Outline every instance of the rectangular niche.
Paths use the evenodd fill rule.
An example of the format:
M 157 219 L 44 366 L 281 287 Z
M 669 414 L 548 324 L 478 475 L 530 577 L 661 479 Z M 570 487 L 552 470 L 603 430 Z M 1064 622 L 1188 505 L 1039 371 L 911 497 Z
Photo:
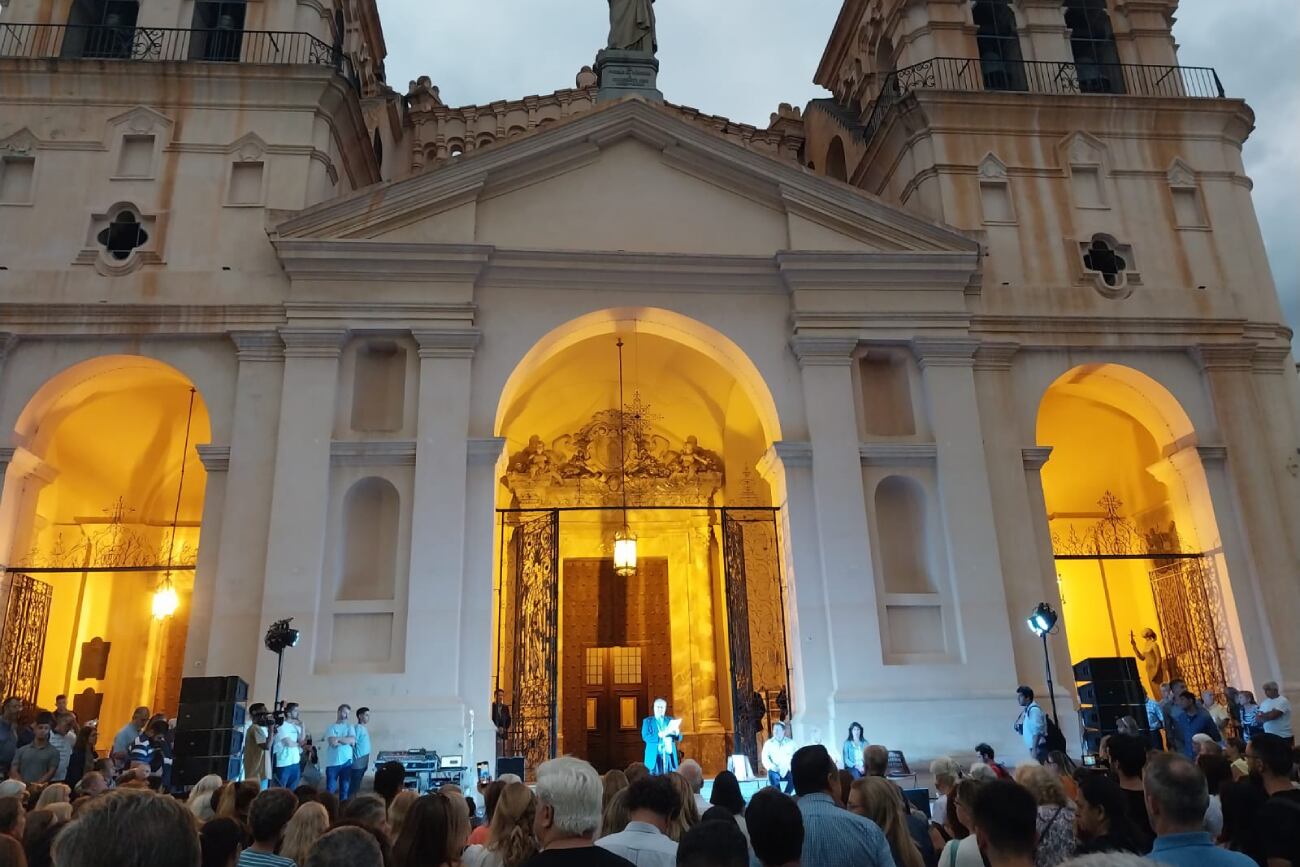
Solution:
M 344 665 L 388 663 L 392 654 L 394 614 L 389 613 L 334 614 L 330 659 L 331 663 Z
M 120 148 L 117 176 L 123 178 L 147 178 L 152 176 L 155 139 L 154 135 L 125 135 Z
M 35 159 L 31 157 L 7 156 L 0 159 L 0 204 L 31 204 L 32 198 Z
M 231 205 L 256 205 L 261 203 L 264 171 L 264 163 L 255 161 L 248 162 L 236 162 L 232 164 L 227 202 Z
M 941 606 L 936 604 L 928 605 L 895 605 L 887 604 L 885 609 L 887 637 L 886 650 L 891 662 L 905 662 L 910 657 L 924 656 L 931 657 L 944 656 L 948 653 Z
M 912 436 L 917 432 L 912 400 L 909 367 L 905 353 L 890 351 L 872 351 L 860 357 L 858 364 L 861 399 L 861 424 L 864 437 Z
M 368 340 L 358 345 L 356 351 L 351 421 L 351 429 L 360 432 L 388 432 L 400 430 L 403 425 L 406 382 L 406 349 L 393 340 Z

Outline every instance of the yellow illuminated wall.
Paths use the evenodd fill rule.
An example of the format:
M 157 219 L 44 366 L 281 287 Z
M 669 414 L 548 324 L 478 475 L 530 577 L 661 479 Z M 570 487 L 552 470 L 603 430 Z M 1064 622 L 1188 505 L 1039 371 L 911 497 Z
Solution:
M 135 565 L 165 561 L 180 474 L 191 383 L 175 370 L 143 359 L 117 358 L 87 363 L 85 373 L 45 408 L 26 447 L 44 460 L 45 485 L 28 484 L 14 560 L 32 563 Z M 159 697 L 176 694 L 194 573 L 185 571 L 173 574 L 182 605 L 170 623 L 159 623 L 151 617 L 151 598 L 161 574 L 70 572 L 35 576 L 53 586 L 53 601 L 37 702 L 51 708 L 58 693 L 72 695 L 90 687 L 105 694 L 101 714 L 105 726 L 115 731 L 140 703 L 155 707 Z M 197 548 L 206 474 L 193 446 L 210 441 L 209 417 L 201 396 L 195 396 L 174 557 L 192 562 Z M 105 680 L 78 680 L 80 645 L 95 636 L 112 643 Z M 159 676 L 175 681 L 160 690 Z M 112 524 L 120 500 L 120 525 Z

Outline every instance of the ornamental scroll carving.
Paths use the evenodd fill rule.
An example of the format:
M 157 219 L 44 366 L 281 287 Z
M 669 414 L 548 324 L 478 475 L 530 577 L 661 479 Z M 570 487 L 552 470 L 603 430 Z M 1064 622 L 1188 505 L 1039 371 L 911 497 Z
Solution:
M 600 410 L 583 426 L 548 443 L 534 434 L 525 448 L 511 455 L 502 482 L 514 495 L 517 507 L 616 506 L 622 503 L 621 461 L 625 463 L 628 506 L 705 505 L 722 488 L 723 462 L 720 454 L 702 447 L 694 434 L 676 443 L 652 429 L 653 417 L 637 395 L 621 416 L 619 409 Z M 620 449 L 620 427 L 624 432 Z

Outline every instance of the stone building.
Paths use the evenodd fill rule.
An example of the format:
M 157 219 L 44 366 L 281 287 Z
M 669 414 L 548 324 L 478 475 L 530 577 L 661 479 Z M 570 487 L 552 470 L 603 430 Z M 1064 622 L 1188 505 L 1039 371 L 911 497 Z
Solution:
M 1072 661 L 1129 654 L 1149 627 L 1169 661 L 1197 689 L 1300 683 L 1300 388 L 1240 157 L 1254 114 L 1212 70 L 1180 67 L 1171 30 L 1177 0 L 846 0 L 814 78 L 832 94 L 754 127 L 653 98 L 613 99 L 589 67 L 568 90 L 475 106 L 449 107 L 427 77 L 400 94 L 384 80 L 384 38 L 373 1 L 11 0 L 0 16 L 0 450 L 0 561 L 6 565 L 0 683 L 47 708 L 62 693 L 115 729 L 138 703 L 174 712 L 182 676 L 241 674 L 269 704 L 278 661 L 261 640 L 271 622 L 290 617 L 303 641 L 283 654 L 284 692 L 319 730 L 340 701 L 373 707 L 376 749 L 425 747 L 487 760 L 496 749 L 488 709 L 499 685 L 516 715 L 507 749 L 535 761 L 558 750 L 621 766 L 641 754 L 640 721 L 658 694 L 683 721 L 683 750 L 717 770 L 731 753 L 753 753 L 773 720 L 791 714 L 798 740 L 838 744 L 851 722 L 916 760 L 986 740 L 1014 758 L 1015 685 L 1045 686 L 1043 647 L 1024 620 L 1040 601 L 1062 613 L 1048 646 L 1063 725 L 1077 738 Z

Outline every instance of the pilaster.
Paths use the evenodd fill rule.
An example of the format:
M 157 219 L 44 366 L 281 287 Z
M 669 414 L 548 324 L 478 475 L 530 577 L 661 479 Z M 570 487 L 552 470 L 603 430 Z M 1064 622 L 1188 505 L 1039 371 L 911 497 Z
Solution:
M 468 446 L 472 361 L 482 334 L 475 328 L 413 330 L 420 360 L 418 393 L 412 526 L 418 528 L 420 543 L 411 546 L 407 644 L 407 671 L 456 671 L 455 694 L 470 703 L 488 698 L 491 635 L 476 638 L 475 655 L 483 656 L 483 678 L 467 681 L 466 647 L 460 624 L 491 621 L 488 609 L 477 612 L 484 620 L 474 620 L 470 609 L 491 608 L 490 591 L 485 602 L 472 583 L 476 580 L 491 588 L 490 565 L 485 576 L 471 577 L 466 570 Z M 443 622 L 444 628 L 424 631 L 418 624 Z M 476 482 L 483 484 L 482 464 L 477 465 Z M 455 622 L 448 622 L 448 612 L 456 612 Z M 486 550 L 491 550 L 490 532 Z
M 332 629 L 332 624 L 318 622 L 329 495 L 330 458 L 341 350 L 347 337 L 346 329 L 285 327 L 278 331 L 285 348 L 278 426 L 275 433 L 272 491 L 261 603 L 253 617 L 259 621 L 244 656 L 256 658 L 257 682 L 265 692 L 275 675 L 275 660 L 272 654 L 260 653 L 260 634 L 272 621 L 291 617 L 302 634 L 302 646 L 284 654 L 284 682 L 304 684 L 313 670 L 321 629 Z M 240 446 L 232 440 L 232 456 L 242 458 Z
M 506 446 L 504 437 L 470 438 L 466 446 L 468 461 L 466 484 L 466 509 L 463 545 L 465 601 L 465 623 L 491 624 L 493 628 L 464 636 L 460 642 L 470 649 L 462 658 L 459 679 L 464 686 L 462 700 L 474 713 L 482 734 L 475 738 L 472 751 L 476 761 L 495 761 L 495 741 L 490 721 L 492 667 L 495 651 L 493 640 L 497 633 L 496 612 L 493 595 L 498 539 L 496 535 L 496 508 L 497 470 Z
M 953 583 L 949 615 L 960 619 L 959 635 L 964 636 L 965 646 L 961 657 L 994 663 L 971 672 L 967 681 L 973 689 L 1014 689 L 1005 667 L 994 662 L 1013 659 L 1012 640 L 1008 632 L 1008 602 L 994 517 L 996 512 L 984 447 L 985 438 L 973 369 L 980 341 L 967 338 L 917 338 L 912 347 L 921 370 L 925 396 L 937 451 L 938 496 Z
M 1073 63 L 1069 29 L 1065 23 L 1063 4 L 1054 0 L 1017 0 L 1013 4 L 1017 21 L 1017 29 L 1024 52 L 1024 60 Z
M 216 591 L 221 532 L 230 460 L 230 447 L 210 444 L 196 444 L 195 448 L 206 473 L 200 535 L 188 623 L 183 676 L 203 676 L 210 640 L 214 598 Z

